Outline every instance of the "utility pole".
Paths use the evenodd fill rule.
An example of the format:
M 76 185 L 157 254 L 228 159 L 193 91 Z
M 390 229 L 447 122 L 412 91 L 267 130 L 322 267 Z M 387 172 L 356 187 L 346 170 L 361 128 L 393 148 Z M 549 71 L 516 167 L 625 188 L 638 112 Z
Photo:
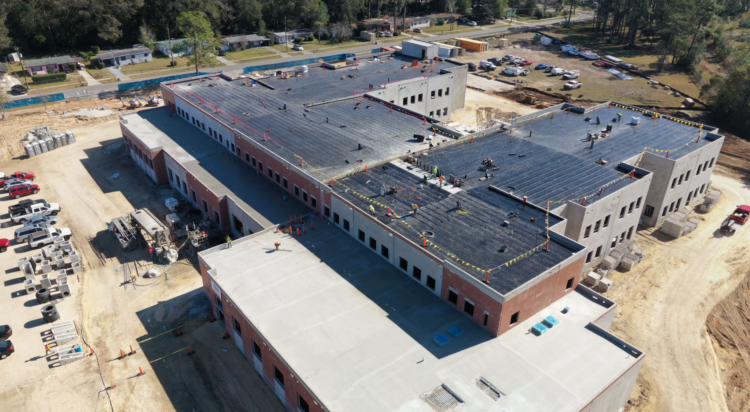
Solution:
M 169 49 L 171 60 L 172 61 L 171 66 L 173 67 L 175 66 L 174 62 L 174 58 L 172 48 L 172 41 L 169 28 L 167 27 L 169 43 Z
M 287 27 L 286 23 L 287 19 L 285 15 L 285 28 L 284 33 L 285 47 L 285 51 L 288 52 L 288 38 Z
M 21 57 L 20 51 L 19 47 L 16 47 L 15 49 L 19 57 L 19 59 L 21 66 L 24 78 L 25 84 L 26 84 L 26 88 L 29 89 L 29 87 L 26 75 L 26 70 L 24 67 L 23 60 Z

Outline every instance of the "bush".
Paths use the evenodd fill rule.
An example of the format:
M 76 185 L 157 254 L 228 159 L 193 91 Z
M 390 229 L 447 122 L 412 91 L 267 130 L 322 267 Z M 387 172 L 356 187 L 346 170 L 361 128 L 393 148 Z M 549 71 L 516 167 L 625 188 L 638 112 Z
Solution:
M 738 26 L 741 28 L 750 28 L 750 15 L 749 15 L 739 20 Z
M 397 30 L 394 30 L 393 34 L 394 36 L 398 36 L 401 35 L 401 31 Z
M 321 40 L 330 40 L 331 36 L 332 35 L 328 32 L 322 32 L 320 38 L 321 36 Z
M 436 25 L 441 26 L 445 24 L 445 20 L 441 18 L 442 19 L 438 19 Z
M 98 69 L 101 70 L 105 68 L 105 66 L 104 62 L 100 61 L 98 61 L 92 64 Z
M 302 37 L 297 37 L 292 41 L 297 44 L 302 43 L 303 39 Z
M 87 61 L 91 60 L 90 59 L 89 54 L 88 52 L 80 51 L 77 53 Z
M 305 41 L 314 41 L 314 37 L 312 36 L 306 36 L 305 39 Z
M 99 46 L 93 45 L 92 47 L 91 45 L 91 50 L 94 55 L 98 55 L 99 51 L 100 53 L 100 48 Z
M 44 75 L 36 75 L 32 76 L 34 83 L 40 84 L 47 83 L 63 81 L 67 79 L 67 74 L 63 72 L 61 73 L 55 73 Z

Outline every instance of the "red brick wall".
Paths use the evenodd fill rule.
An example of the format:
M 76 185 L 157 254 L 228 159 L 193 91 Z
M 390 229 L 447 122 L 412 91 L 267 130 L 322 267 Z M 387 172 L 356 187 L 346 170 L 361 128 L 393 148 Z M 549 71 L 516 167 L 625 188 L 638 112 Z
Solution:
M 226 199 L 219 199 L 219 197 L 211 191 L 201 182 L 197 179 L 188 171 L 186 172 L 188 191 L 187 197 L 192 203 L 192 194 L 191 189 L 196 191 L 196 195 L 197 203 L 196 207 L 203 212 L 203 208 L 202 199 L 205 199 L 208 205 L 208 218 L 215 223 L 213 210 L 218 211 L 220 216 L 220 227 L 225 234 L 229 229 L 229 220 Z
M 153 163 L 154 171 L 156 179 L 156 183 L 159 184 L 167 183 L 168 177 L 166 166 L 164 158 L 164 153 L 161 149 L 152 159 Z
M 308 404 L 310 412 L 320 412 L 324 410 L 314 399 L 308 390 L 290 370 L 285 362 L 275 353 L 258 333 L 245 319 L 238 309 L 231 304 L 226 298 L 222 297 L 222 305 L 225 318 L 226 331 L 234 338 L 235 331 L 232 318 L 236 319 L 240 323 L 242 344 L 246 356 L 250 362 L 247 366 L 254 369 L 253 340 L 260 347 L 263 367 L 263 378 L 273 391 L 275 378 L 274 365 L 284 376 L 284 387 L 288 409 L 296 412 L 298 403 L 297 397 L 298 393 Z M 207 273 L 208 268 L 200 258 L 199 261 L 200 270 L 204 286 L 204 291 L 211 303 L 214 316 L 219 319 L 218 310 L 216 306 L 216 293 L 212 290 L 210 277 Z
M 559 271 L 519 294 L 507 300 L 503 306 L 502 317 L 499 334 L 502 334 L 511 328 L 510 321 L 513 314 L 520 311 L 517 324 L 536 315 L 541 310 L 562 297 L 566 294 L 574 290 L 578 283 L 584 263 L 584 257 L 582 256 L 576 261 L 571 263 Z M 571 288 L 566 289 L 567 281 L 573 277 L 573 284 Z
M 468 317 L 470 316 L 463 311 L 466 298 L 475 305 L 472 320 L 483 327 L 484 311 L 489 312 L 488 322 L 486 329 L 493 335 L 498 336 L 502 309 L 502 304 L 488 295 L 477 287 L 458 275 L 452 272 L 446 267 L 443 272 L 441 296 L 449 305 L 453 306 L 464 315 Z M 456 306 L 448 300 L 449 288 L 452 288 L 458 295 L 458 301 Z
M 167 173 L 162 150 L 158 150 L 153 153 L 137 138 L 121 125 L 121 130 L 124 138 L 128 140 L 131 144 L 136 146 L 152 160 L 154 174 L 156 178 L 155 181 L 158 185 L 167 182 Z M 138 154 L 134 152 L 132 148 L 129 148 L 134 155 L 138 156 Z M 144 164 L 144 166 L 150 170 L 149 166 Z M 142 162 L 143 160 L 142 155 L 140 157 Z
M 161 87 L 162 97 L 163 95 L 164 104 L 170 107 L 174 112 L 175 99 L 174 94 L 170 88 L 163 85 Z

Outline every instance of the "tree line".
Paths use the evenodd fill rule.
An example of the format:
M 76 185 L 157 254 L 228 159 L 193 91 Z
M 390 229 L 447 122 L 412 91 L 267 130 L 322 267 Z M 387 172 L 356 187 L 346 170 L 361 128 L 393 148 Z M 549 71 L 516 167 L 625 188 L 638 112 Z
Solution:
M 7 52 L 18 46 L 28 53 L 57 53 L 88 49 L 95 44 L 104 48 L 139 43 L 145 31 L 158 41 L 183 36 L 176 19 L 184 12 L 202 12 L 216 36 L 232 34 L 265 34 L 269 31 L 302 28 L 314 29 L 335 24 L 349 25 L 363 19 L 389 15 L 404 18 L 408 15 L 451 11 L 469 15 L 473 8 L 499 18 L 507 4 L 507 0 L 436 0 L 426 3 L 414 0 L 1 0 L 0 5 L 0 51 Z

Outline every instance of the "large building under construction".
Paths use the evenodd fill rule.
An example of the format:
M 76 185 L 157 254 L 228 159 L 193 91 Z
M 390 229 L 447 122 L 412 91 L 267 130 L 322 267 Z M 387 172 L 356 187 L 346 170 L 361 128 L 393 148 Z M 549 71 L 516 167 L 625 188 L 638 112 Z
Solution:
M 169 183 L 216 225 L 239 240 L 199 253 L 205 292 L 236 343 L 290 411 L 443 411 L 459 406 L 471 411 L 618 411 L 629 398 L 645 354 L 608 332 L 617 304 L 579 284 L 582 273 L 595 266 L 617 246 L 631 241 L 639 225 L 658 226 L 673 212 L 702 200 L 724 138 L 709 128 L 612 102 L 586 109 L 565 103 L 467 136 L 443 126 L 453 110 L 464 106 L 467 66 L 450 61 L 418 62 L 397 55 L 272 73 L 262 78 L 206 76 L 161 85 L 167 107 L 122 115 L 121 126 L 133 159 L 157 183 Z

